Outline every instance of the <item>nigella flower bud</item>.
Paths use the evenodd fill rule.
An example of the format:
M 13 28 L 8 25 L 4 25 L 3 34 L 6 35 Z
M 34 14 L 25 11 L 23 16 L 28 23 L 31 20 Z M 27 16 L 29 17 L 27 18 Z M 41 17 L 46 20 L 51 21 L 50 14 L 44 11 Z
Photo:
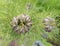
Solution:
M 44 27 L 45 25 L 44 29 L 45 31 L 50 32 L 51 32 L 52 29 L 54 29 L 55 25 L 56 24 L 54 19 L 49 17 L 47 19 L 46 17 L 43 21 Z
M 11 25 L 14 31 L 18 33 L 23 33 L 28 32 L 32 25 L 32 22 L 30 16 L 26 15 L 27 14 L 23 14 L 21 15 L 20 15 L 16 17 L 14 17 L 11 23 Z

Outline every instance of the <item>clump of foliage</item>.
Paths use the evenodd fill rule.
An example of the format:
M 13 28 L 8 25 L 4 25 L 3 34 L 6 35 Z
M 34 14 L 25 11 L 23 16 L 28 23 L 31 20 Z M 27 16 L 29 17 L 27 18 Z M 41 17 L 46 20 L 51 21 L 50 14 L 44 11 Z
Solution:
M 54 19 L 56 19 L 56 23 L 58 30 L 58 34 L 57 32 L 56 37 L 58 40 L 60 44 L 60 15 L 59 15 Z
M 58 15 L 58 17 L 57 15 L 55 19 L 56 21 L 56 29 L 57 27 L 56 33 L 51 34 L 54 35 L 50 38 L 48 38 L 48 42 L 49 42 L 54 45 L 56 46 L 60 46 L 60 15 Z

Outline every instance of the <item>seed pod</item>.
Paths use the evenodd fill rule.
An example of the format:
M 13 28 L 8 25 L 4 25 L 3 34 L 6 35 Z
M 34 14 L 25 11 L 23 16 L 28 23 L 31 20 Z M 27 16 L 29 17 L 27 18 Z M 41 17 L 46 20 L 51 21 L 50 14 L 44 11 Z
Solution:
M 45 25 L 44 29 L 45 31 L 49 32 L 53 31 L 51 30 L 54 29 L 55 25 L 55 20 L 52 18 L 48 18 L 50 17 L 46 18 L 43 20 L 44 27 Z
M 26 6 L 27 11 L 28 10 L 31 9 L 31 3 L 27 3 Z
M 18 33 L 24 33 L 29 31 L 32 25 L 32 22 L 30 16 L 26 15 L 27 14 L 23 14 L 21 15 L 20 15 L 16 17 L 14 17 L 11 23 L 11 25 L 14 31 Z

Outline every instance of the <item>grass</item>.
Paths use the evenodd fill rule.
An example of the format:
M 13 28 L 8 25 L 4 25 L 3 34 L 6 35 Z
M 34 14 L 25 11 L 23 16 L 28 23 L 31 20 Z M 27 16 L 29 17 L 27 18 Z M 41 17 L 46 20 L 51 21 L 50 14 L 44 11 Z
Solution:
M 37 40 L 41 40 L 44 44 L 46 46 L 53 46 L 51 44 L 46 41 L 46 39 L 42 38 L 41 35 L 42 32 L 46 32 L 43 30 L 43 22 L 42 24 L 43 19 L 47 17 L 48 16 L 54 18 L 55 18 L 55 16 L 59 14 L 60 10 L 60 1 L 58 0 L 46 0 L 48 1 L 44 0 L 0 0 L 0 37 L 2 37 L 2 39 L 0 41 L 0 46 L 8 46 L 9 42 L 12 40 L 17 39 L 17 41 L 19 45 L 20 46 L 23 44 L 26 44 L 26 46 L 32 46 L 33 42 Z M 27 14 L 31 17 L 33 24 L 29 32 L 25 34 L 18 34 L 12 30 L 10 23 L 12 19 L 14 16 L 17 16 L 24 13 Z M 31 9 L 27 11 L 26 8 L 26 3 L 30 3 L 29 2 L 31 3 L 32 7 Z M 51 37 L 53 32 L 49 32 L 51 33 L 46 33 Z M 26 39 L 27 39 L 27 40 L 26 41 Z

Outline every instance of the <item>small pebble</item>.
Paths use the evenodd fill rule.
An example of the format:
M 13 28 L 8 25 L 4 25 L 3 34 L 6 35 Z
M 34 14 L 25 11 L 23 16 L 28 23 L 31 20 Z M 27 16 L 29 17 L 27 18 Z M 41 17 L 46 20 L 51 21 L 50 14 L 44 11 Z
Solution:
M 35 41 L 33 44 L 33 46 L 44 46 L 44 44 L 40 41 Z

